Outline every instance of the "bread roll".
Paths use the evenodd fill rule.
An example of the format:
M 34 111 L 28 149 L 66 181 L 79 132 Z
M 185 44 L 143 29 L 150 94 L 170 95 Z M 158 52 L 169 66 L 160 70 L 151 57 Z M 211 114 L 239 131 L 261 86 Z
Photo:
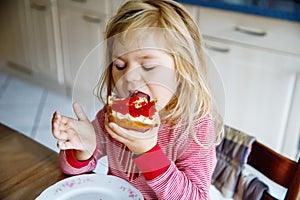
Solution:
M 107 114 L 109 122 L 113 122 L 124 128 L 143 132 L 147 130 L 159 126 L 159 116 L 156 107 L 157 100 L 150 100 L 149 95 L 137 91 L 130 95 L 129 97 L 121 99 L 117 98 L 118 97 L 109 96 L 108 100 L 107 109 Z

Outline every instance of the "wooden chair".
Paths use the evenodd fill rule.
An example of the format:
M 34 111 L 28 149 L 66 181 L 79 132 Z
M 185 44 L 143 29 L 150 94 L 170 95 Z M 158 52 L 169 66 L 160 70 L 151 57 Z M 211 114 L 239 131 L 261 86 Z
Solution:
M 271 180 L 276 183 L 286 188 L 287 188 L 287 192 L 285 196 L 284 200 L 296 200 L 300 199 L 299 195 L 300 187 L 300 160 L 299 158 L 298 163 L 283 156 L 264 145 L 257 141 L 255 141 L 252 146 L 251 152 L 248 158 L 247 164 L 251 166 L 263 174 Z M 264 192 L 262 200 L 277 200 L 270 193 Z

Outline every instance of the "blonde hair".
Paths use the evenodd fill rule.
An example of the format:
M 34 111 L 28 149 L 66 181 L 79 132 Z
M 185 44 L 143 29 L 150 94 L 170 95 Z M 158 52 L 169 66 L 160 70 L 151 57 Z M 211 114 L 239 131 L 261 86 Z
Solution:
M 196 142 L 202 145 L 197 139 L 193 127 L 195 119 L 204 118 L 210 116 L 213 109 L 212 103 L 213 101 L 206 79 L 206 67 L 203 53 L 203 44 L 198 26 L 196 24 L 184 7 L 180 4 L 170 0 L 132 0 L 123 4 L 114 17 L 108 23 L 105 36 L 107 40 L 109 50 L 113 41 L 109 40 L 114 36 L 125 31 L 146 28 L 163 28 L 168 50 L 174 58 L 176 77 L 179 84 L 174 98 L 166 108 L 168 111 L 165 119 L 171 119 L 167 121 L 175 121 L 180 120 L 185 121 L 186 129 L 191 131 L 192 136 Z M 101 94 L 106 90 L 107 96 L 111 94 L 113 86 L 111 70 L 111 53 L 108 53 L 109 64 L 100 81 L 98 97 L 104 102 L 104 98 Z

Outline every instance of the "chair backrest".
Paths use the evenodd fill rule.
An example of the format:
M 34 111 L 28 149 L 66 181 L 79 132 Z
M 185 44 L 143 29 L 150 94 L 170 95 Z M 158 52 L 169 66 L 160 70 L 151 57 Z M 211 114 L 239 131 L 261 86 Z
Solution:
M 248 158 L 247 164 L 251 166 L 263 174 L 271 180 L 276 183 L 288 189 L 284 199 L 287 200 L 298 200 L 299 196 L 300 186 L 300 159 L 296 162 L 287 158 L 264 145 L 257 141 L 255 141 L 252 146 L 251 152 Z M 262 200 L 276 200 L 270 193 L 264 192 Z

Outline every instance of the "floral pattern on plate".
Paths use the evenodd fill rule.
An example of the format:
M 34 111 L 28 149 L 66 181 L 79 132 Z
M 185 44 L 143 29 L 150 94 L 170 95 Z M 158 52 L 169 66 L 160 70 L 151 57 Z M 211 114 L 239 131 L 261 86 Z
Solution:
M 84 174 L 70 177 L 62 180 L 56 183 L 49 187 L 40 194 L 35 200 L 46 200 L 50 199 L 57 200 L 77 200 L 81 199 L 90 200 L 143 200 L 142 194 L 134 187 L 128 182 L 120 178 L 113 176 L 109 175 L 93 174 Z

